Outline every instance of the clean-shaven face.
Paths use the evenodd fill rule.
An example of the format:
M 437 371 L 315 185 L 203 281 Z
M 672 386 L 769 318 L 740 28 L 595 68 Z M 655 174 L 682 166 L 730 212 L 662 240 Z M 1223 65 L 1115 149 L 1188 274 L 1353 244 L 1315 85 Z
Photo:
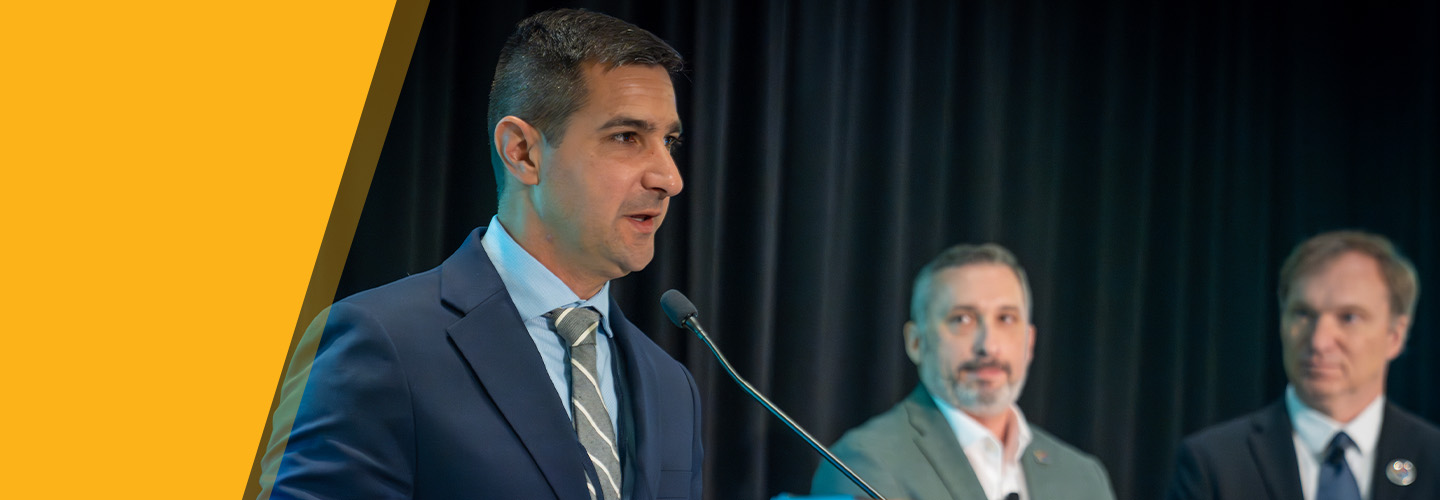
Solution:
M 1313 408 L 1324 408 L 1326 401 L 1342 398 L 1366 401 L 1383 393 L 1387 363 L 1398 355 L 1403 347 L 1405 323 L 1391 311 L 1388 288 L 1375 259 L 1358 251 L 1340 255 L 1310 274 L 1298 278 L 1283 311 L 1281 332 L 1286 373 L 1302 400 Z
M 587 275 L 613 279 L 644 268 L 653 258 L 655 233 L 666 216 L 669 199 L 680 192 L 684 185 L 670 151 L 678 141 L 682 127 L 676 110 L 675 94 L 668 72 L 660 66 L 630 65 L 611 68 L 598 64 L 585 64 L 582 69 L 589 94 L 585 105 L 568 118 L 561 143 L 544 142 L 539 186 L 531 192 L 546 243 L 565 262 Z

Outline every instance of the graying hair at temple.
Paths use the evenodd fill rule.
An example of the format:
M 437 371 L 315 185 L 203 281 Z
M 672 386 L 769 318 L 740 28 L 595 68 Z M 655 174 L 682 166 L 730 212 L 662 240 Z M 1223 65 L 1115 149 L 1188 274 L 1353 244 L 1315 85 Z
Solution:
M 980 245 L 958 245 L 950 247 L 932 260 L 918 272 L 913 284 L 910 312 L 910 319 L 918 325 L 924 325 L 926 309 L 929 303 L 931 292 L 931 284 L 935 275 L 944 270 L 975 264 L 994 264 L 1007 266 L 1015 273 L 1023 292 L 1027 319 L 1031 314 L 1033 307 L 1031 291 L 1026 272 L 1012 253 L 1001 245 L 991 243 Z

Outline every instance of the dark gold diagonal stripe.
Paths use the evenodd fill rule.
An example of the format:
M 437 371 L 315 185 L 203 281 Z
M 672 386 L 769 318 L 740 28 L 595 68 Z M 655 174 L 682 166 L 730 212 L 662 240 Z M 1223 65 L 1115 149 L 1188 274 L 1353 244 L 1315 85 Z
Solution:
M 300 340 L 311 321 L 332 302 L 355 232 L 414 49 L 428 5 L 428 0 L 397 0 L 385 37 L 317 257 L 276 388 L 247 481 L 243 499 L 252 500 L 260 493 L 261 462 L 272 437 L 275 413 L 280 401 L 280 388 L 285 378 L 284 368 L 291 366 L 293 356 L 314 356 L 314 344 L 309 345 L 305 352 L 295 352 Z M 293 421 L 293 414 L 286 417 Z

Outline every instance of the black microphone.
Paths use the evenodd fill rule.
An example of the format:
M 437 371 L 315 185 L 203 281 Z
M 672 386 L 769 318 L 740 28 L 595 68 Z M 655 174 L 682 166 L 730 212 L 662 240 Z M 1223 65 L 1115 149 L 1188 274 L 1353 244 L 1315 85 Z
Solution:
M 874 500 L 886 500 L 876 491 L 782 411 L 761 394 L 749 383 L 739 376 L 724 356 L 713 343 L 698 321 L 698 310 L 689 299 L 677 290 L 672 289 L 662 294 L 661 301 L 662 309 L 671 322 L 678 327 L 691 330 L 709 348 L 724 370 L 734 380 L 750 395 L 797 434 L 848 478 L 867 493 Z

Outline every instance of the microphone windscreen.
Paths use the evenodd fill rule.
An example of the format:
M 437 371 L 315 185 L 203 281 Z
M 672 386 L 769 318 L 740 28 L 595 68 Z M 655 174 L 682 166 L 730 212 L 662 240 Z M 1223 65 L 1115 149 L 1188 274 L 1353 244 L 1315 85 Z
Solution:
M 681 328 L 685 328 L 683 324 L 684 320 L 689 317 L 698 315 L 698 311 L 691 301 L 682 293 L 675 289 L 671 289 L 663 293 L 660 301 L 663 311 L 672 323 Z

